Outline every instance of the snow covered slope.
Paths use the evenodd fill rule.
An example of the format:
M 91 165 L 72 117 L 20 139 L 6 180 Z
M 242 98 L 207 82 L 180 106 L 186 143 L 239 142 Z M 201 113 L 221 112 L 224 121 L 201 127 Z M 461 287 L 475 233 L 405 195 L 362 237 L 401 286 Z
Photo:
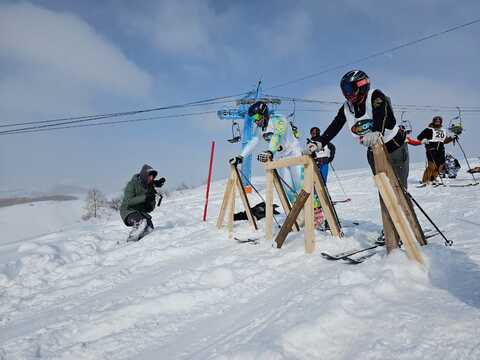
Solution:
M 311 255 L 304 255 L 302 234 L 291 234 L 280 251 L 264 240 L 257 245 L 237 243 L 215 228 L 215 218 L 223 195 L 224 181 L 213 184 L 209 222 L 202 224 L 203 189 L 188 190 L 165 199 L 161 207 L 153 213 L 156 231 L 139 242 L 117 245 L 117 241 L 125 239 L 128 232 L 119 219 L 102 223 L 81 224 L 16 243 L 15 258 L 0 264 L 0 359 L 43 358 L 88 359 L 383 359 L 480 359 L 480 187 L 462 188 L 444 187 L 421 189 L 411 186 L 412 193 L 455 243 L 453 248 L 446 248 L 441 238 L 433 238 L 428 246 L 422 249 L 428 263 L 424 270 L 408 260 L 400 250 L 387 258 L 382 249 L 365 263 L 354 265 L 324 260 L 319 251 L 336 252 L 367 244 L 375 238 L 380 230 L 377 195 L 368 169 L 340 172 L 343 184 L 353 202 L 337 205 L 337 211 L 345 226 L 345 238 L 337 241 L 324 233 L 317 233 L 317 251 Z M 331 176 L 329 186 L 334 200 L 343 197 L 335 177 Z M 248 224 L 236 225 L 236 232 L 248 233 Z M 0 244 L 0 253 L 11 250 L 11 245 Z M 263 191 L 262 179 L 255 179 L 255 183 Z M 421 172 L 418 168 L 410 177 L 418 178 Z M 419 215 L 426 228 L 432 227 Z M 353 221 L 359 222 L 360 226 L 351 226 Z
M 75 200 L 73 201 L 41 201 L 18 205 L 4 207 L 0 207 L 0 262 L 4 262 L 18 257 L 17 250 L 18 246 L 24 241 L 55 232 L 60 232 L 69 227 L 81 222 L 84 200 Z

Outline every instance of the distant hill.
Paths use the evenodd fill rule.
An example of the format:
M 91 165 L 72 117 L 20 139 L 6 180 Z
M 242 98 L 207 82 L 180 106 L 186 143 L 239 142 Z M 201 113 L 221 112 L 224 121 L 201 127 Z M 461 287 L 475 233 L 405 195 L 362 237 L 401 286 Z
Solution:
M 4 207 L 22 204 L 29 203 L 45 201 L 67 201 L 78 200 L 78 198 L 74 196 L 68 195 L 43 195 L 45 196 L 31 197 L 22 197 L 0 198 L 0 207 Z

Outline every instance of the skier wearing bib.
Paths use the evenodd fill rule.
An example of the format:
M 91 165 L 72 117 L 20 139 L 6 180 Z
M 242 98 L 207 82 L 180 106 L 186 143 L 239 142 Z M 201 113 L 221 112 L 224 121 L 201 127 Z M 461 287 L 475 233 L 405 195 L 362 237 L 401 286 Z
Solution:
M 329 143 L 321 148 L 317 148 L 315 152 L 315 161 L 319 169 L 325 184 L 327 183 L 328 174 L 329 170 L 329 165 L 333 160 L 335 155 L 336 147 L 331 143 Z M 318 140 L 321 134 L 319 127 L 312 127 L 310 130 L 311 139 L 307 139 L 307 143 Z
M 375 166 L 372 147 L 383 142 L 387 149 L 392 167 L 398 178 L 401 185 L 406 189 L 409 171 L 409 155 L 406 140 L 406 133 L 404 129 L 399 127 L 395 118 L 389 98 L 381 91 L 377 89 L 370 89 L 370 80 L 366 73 L 360 70 L 353 70 L 346 73 L 341 79 L 340 86 L 346 100 L 339 110 L 334 119 L 323 133 L 315 141 L 308 144 L 306 149 L 313 152 L 329 143 L 338 134 L 345 124 L 348 124 L 349 131 L 358 142 L 367 148 L 367 158 L 373 173 L 375 174 Z M 399 242 L 399 238 L 395 234 L 395 239 L 384 238 L 387 243 Z M 380 197 L 382 214 L 386 213 L 385 205 Z M 389 226 L 393 227 L 392 223 L 388 222 Z
M 416 138 L 424 144 L 425 144 L 427 161 L 427 167 L 424 172 L 422 179 L 422 184 L 426 185 L 430 183 L 435 183 L 437 178 L 445 163 L 445 145 L 455 140 L 457 138 L 456 134 L 452 137 L 446 135 L 446 130 L 442 127 L 443 123 L 443 119 L 439 116 L 435 116 L 429 126 L 422 131 Z
M 249 118 L 254 121 L 255 125 L 253 135 L 251 139 L 245 146 L 240 154 L 234 158 L 230 159 L 230 164 L 237 165 L 242 163 L 243 159 L 252 153 L 262 138 L 268 145 L 268 150 L 261 152 L 257 157 L 258 161 L 265 162 L 275 159 L 278 159 L 302 156 L 302 150 L 298 140 L 299 136 L 297 128 L 290 123 L 283 115 L 277 114 L 271 114 L 266 103 L 262 101 L 258 101 L 249 107 L 248 112 Z M 285 189 L 289 199 L 292 203 L 296 200 L 296 195 L 303 187 L 303 166 L 292 166 L 287 168 L 282 168 L 280 175 L 288 185 Z
M 402 185 L 406 188 L 409 171 L 409 157 L 408 148 L 405 142 L 406 134 L 404 130 L 398 126 L 389 98 L 381 91 L 377 89 L 370 89 L 370 80 L 366 73 L 360 70 L 351 70 L 341 78 L 340 86 L 346 101 L 340 108 L 334 119 L 322 135 L 316 138 L 314 142 L 306 146 L 312 152 L 328 144 L 339 133 L 343 126 L 347 123 L 352 136 L 361 144 L 368 148 L 367 153 L 367 158 L 374 174 L 375 168 L 371 147 L 383 141 L 390 156 L 391 164 Z

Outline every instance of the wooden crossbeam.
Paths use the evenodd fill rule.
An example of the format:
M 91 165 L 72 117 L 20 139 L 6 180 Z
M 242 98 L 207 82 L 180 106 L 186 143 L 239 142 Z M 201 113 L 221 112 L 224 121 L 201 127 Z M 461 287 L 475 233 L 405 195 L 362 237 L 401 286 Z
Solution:
M 310 194 L 306 192 L 306 191 L 302 189 L 291 209 L 291 210 L 286 219 L 275 239 L 276 245 L 277 243 L 277 248 L 281 248 L 287 236 L 291 230 L 293 225 L 305 204 Z
M 311 157 L 304 155 L 303 156 L 288 158 L 267 162 L 264 165 L 265 169 L 267 170 L 271 170 L 286 167 L 302 165 L 306 165 Z
M 401 197 L 399 193 L 395 191 L 389 179 L 385 173 L 379 173 L 373 177 L 379 190 L 380 194 L 391 217 L 394 225 L 404 245 L 408 257 L 412 260 L 414 260 L 421 264 L 424 264 L 424 259 L 419 249 L 416 244 L 416 237 L 413 229 L 404 209 L 402 208 L 400 200 Z

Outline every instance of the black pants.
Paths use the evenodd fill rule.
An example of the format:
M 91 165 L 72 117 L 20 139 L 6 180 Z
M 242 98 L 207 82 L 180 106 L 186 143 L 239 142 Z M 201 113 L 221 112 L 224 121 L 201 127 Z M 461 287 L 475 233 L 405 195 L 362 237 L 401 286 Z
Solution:
M 400 147 L 389 154 L 390 159 L 392 167 L 399 180 L 401 185 L 406 189 L 408 185 L 409 167 L 409 155 L 408 148 L 406 142 Z M 369 148 L 367 155 L 368 161 L 373 173 L 375 174 L 375 167 L 374 162 L 373 153 Z
M 152 221 L 152 217 L 149 214 L 143 213 L 137 211 L 128 215 L 125 220 L 125 224 L 130 227 L 135 225 L 142 221 L 144 218 L 147 222 L 147 225 L 151 227 L 153 230 L 154 226 Z

